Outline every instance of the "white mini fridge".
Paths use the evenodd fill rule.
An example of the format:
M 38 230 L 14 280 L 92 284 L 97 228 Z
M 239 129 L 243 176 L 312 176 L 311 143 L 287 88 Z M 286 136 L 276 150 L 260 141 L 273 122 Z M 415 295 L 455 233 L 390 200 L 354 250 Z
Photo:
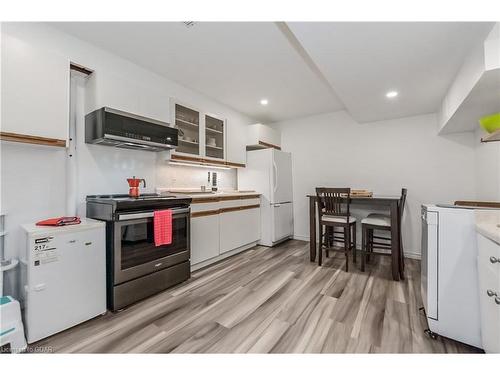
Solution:
M 26 336 L 29 344 L 83 322 L 106 312 L 106 265 L 105 222 L 82 218 L 82 224 L 58 227 L 37 226 L 33 224 L 23 226 L 25 234 L 25 253 L 21 263 L 22 287 L 24 307 L 23 316 Z
M 254 190 L 261 194 L 261 237 L 260 244 L 267 246 L 272 246 L 285 240 L 293 236 L 293 201 L 292 178 L 292 164 L 291 153 L 285 152 L 271 148 L 259 150 L 247 151 L 246 168 L 238 169 L 238 190 Z

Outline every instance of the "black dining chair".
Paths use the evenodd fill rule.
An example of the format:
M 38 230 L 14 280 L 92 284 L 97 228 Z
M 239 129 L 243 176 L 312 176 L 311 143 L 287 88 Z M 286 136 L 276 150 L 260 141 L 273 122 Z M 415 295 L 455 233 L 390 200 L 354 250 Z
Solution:
M 325 249 L 327 258 L 330 250 L 344 252 L 346 259 L 346 273 L 348 270 L 349 253 L 353 248 L 355 252 L 356 236 L 356 219 L 350 215 L 350 188 L 333 188 L 317 187 L 316 191 L 318 206 L 319 240 L 318 266 L 322 266 L 322 257 L 323 249 Z M 333 247 L 337 241 L 343 243 L 343 248 Z M 341 231 L 335 231 L 336 228 L 341 228 Z

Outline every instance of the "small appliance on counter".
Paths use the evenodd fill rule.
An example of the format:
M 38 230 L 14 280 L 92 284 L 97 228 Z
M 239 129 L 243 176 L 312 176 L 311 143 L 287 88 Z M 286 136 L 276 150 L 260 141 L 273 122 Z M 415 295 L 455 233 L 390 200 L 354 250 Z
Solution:
M 140 193 L 139 186 L 142 181 L 143 185 L 143 188 L 146 188 L 146 183 L 145 179 L 141 179 L 135 178 L 135 176 L 132 177 L 134 178 L 128 178 L 127 181 L 129 185 L 129 196 L 131 197 L 135 197 L 135 198 L 140 196 Z
M 216 172 L 212 172 L 211 183 L 211 188 L 212 192 L 216 192 L 218 191 L 217 180 L 217 174 Z M 210 172 L 208 172 L 209 176 L 208 179 L 209 185 L 210 187 Z
M 87 216 L 96 219 L 106 221 L 107 287 L 107 298 L 108 308 L 112 310 L 121 309 L 133 303 L 157 293 L 186 280 L 190 277 L 190 208 L 191 198 L 169 195 L 143 194 L 133 198 L 128 195 L 99 195 L 87 196 Z M 167 245 L 155 246 L 155 230 L 154 221 L 155 211 L 172 210 L 171 231 L 172 241 Z
M 476 235 L 474 209 L 439 205 L 423 205 L 421 210 L 422 216 L 422 231 L 421 290 L 422 298 L 429 328 L 426 332 L 433 338 L 438 334 L 482 349 L 479 303 Z
M 25 234 L 25 253 L 21 263 L 22 290 L 24 302 L 24 316 L 25 330 L 28 343 L 32 343 L 83 322 L 106 312 L 106 279 L 105 224 L 99 221 L 83 218 L 80 225 L 43 227 L 32 224 L 22 226 Z

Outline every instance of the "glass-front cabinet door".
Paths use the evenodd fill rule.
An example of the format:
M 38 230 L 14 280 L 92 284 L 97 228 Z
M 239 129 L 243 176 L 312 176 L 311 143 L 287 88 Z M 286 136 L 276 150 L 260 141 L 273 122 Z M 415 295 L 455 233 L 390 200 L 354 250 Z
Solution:
M 205 115 L 205 155 L 208 157 L 220 159 L 224 159 L 225 133 L 225 124 L 224 120 L 209 115 Z
M 179 104 L 175 104 L 175 127 L 179 129 L 178 140 L 178 146 L 176 150 L 178 152 L 195 155 L 200 155 L 200 113 L 195 110 Z

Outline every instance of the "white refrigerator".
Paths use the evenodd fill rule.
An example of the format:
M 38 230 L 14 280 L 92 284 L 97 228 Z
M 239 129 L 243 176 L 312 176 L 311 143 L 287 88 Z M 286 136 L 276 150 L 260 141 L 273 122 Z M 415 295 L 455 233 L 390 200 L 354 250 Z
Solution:
M 293 202 L 292 179 L 292 165 L 291 154 L 289 153 L 270 148 L 260 150 L 248 151 L 247 155 L 246 168 L 238 169 L 238 190 L 254 190 L 261 194 L 261 237 L 260 244 L 266 246 L 272 246 L 285 240 L 293 236 Z
M 81 323 L 106 312 L 106 227 L 105 222 L 83 218 L 81 224 L 55 227 L 39 226 L 33 224 L 23 225 L 26 240 L 24 258 L 21 263 L 21 279 L 23 288 L 25 333 L 28 343 L 32 343 Z

